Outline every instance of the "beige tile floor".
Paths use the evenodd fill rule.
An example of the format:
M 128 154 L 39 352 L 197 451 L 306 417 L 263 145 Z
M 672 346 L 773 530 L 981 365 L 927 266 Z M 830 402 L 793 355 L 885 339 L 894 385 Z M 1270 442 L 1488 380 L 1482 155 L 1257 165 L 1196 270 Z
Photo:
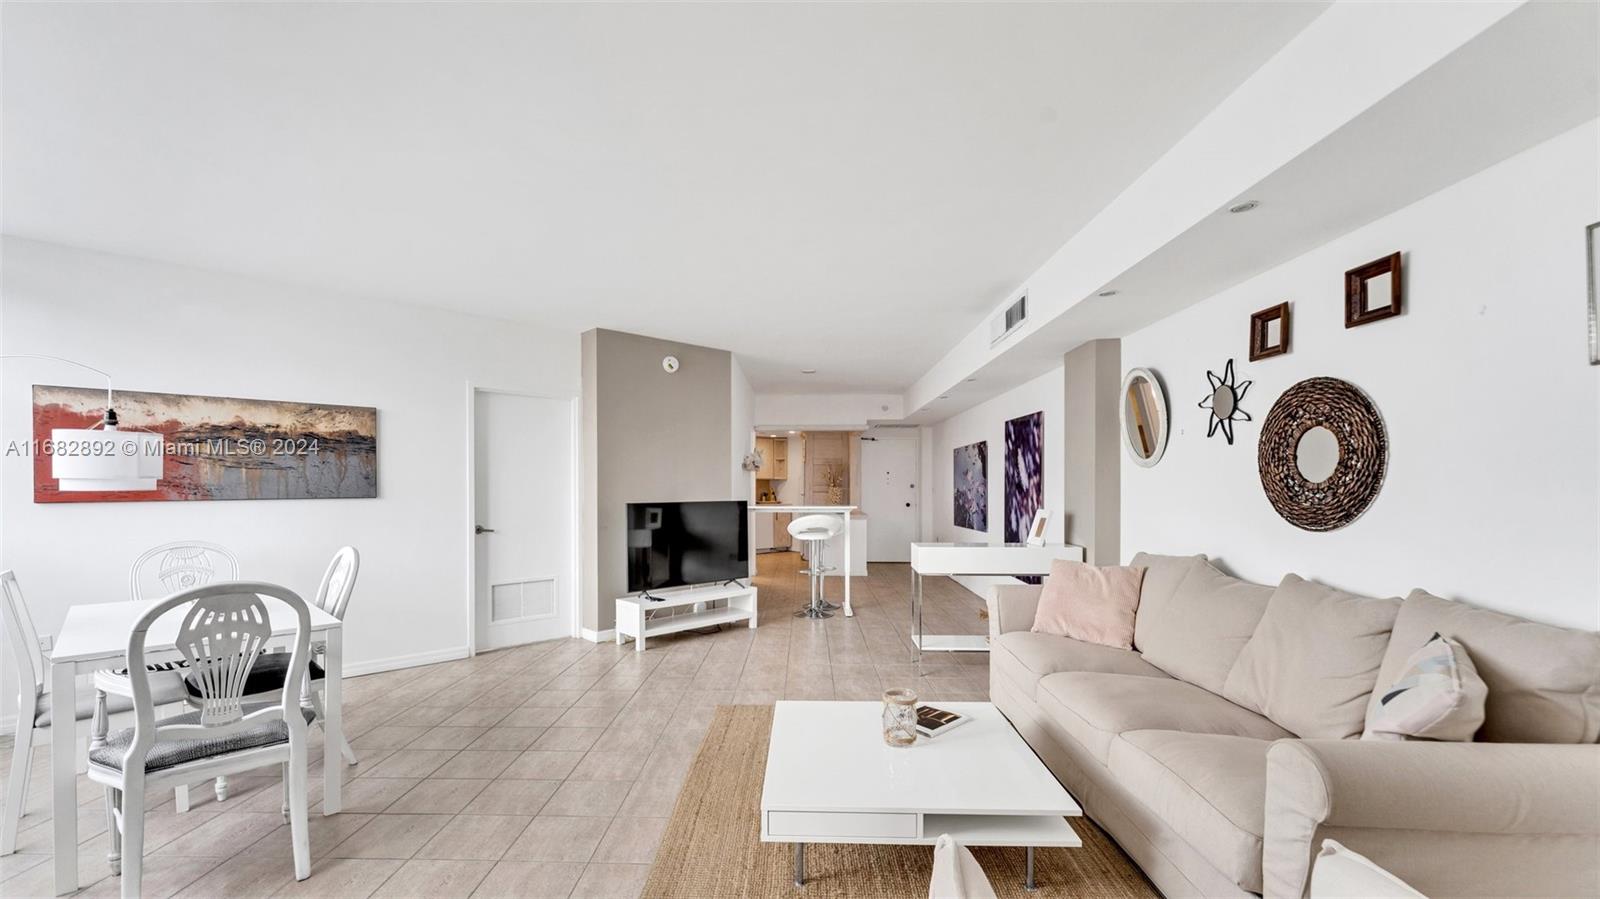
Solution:
M 767 704 L 781 698 L 875 700 L 886 687 L 914 685 L 926 699 L 987 699 L 986 654 L 929 654 L 918 677 L 909 641 L 910 573 L 906 565 L 876 564 L 853 582 L 855 617 L 812 621 L 790 617 L 808 596 L 796 554 L 759 556 L 760 626 L 653 639 L 647 652 L 574 639 L 529 645 L 463 660 L 346 680 L 346 727 L 361 760 L 347 781 L 343 814 L 320 815 L 321 778 L 311 778 L 313 877 L 295 883 L 288 828 L 281 823 L 279 778 L 268 773 L 233 778 L 230 798 L 220 804 L 202 787 L 190 813 L 176 814 L 170 794 L 152 797 L 147 826 L 144 884 L 146 896 L 489 897 L 631 897 L 639 892 L 694 753 L 718 703 Z M 18 853 L 0 859 L 0 897 L 51 895 L 48 746 L 37 749 Z M 80 879 L 89 884 L 79 895 L 116 896 L 120 880 L 109 876 L 103 792 L 80 776 Z M 930 632 L 981 633 L 981 600 L 946 579 L 928 579 L 924 620 Z M 0 772 L 10 772 L 10 737 L 0 744 Z

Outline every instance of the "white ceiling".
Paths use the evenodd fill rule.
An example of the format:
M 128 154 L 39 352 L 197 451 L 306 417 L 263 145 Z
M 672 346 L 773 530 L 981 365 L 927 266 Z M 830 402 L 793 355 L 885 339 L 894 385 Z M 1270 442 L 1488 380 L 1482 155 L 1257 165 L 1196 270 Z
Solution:
M 1325 5 L 1240 3 L 888 4 L 6 4 L 3 11 L 5 233 L 347 292 L 529 321 L 575 331 L 600 326 L 734 349 L 760 391 L 899 390 L 914 380 L 1076 231 Z
M 1412 203 L 1522 151 L 1593 119 L 1600 110 L 1600 4 L 1528 3 L 1352 120 L 1346 125 L 1236 198 L 1259 201 L 1260 207 L 1242 216 L 1219 210 L 1115 278 L 1113 298 L 1088 297 L 1006 348 L 1005 352 L 971 373 L 976 382 L 953 385 L 948 401 L 912 409 L 900 421 L 922 424 L 935 423 L 1060 365 L 1063 353 L 1091 339 L 1126 335 Z

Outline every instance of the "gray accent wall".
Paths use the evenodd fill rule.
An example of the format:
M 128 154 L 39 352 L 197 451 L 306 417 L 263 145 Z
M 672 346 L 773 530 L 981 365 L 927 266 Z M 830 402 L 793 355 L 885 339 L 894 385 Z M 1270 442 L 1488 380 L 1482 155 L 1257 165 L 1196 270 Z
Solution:
M 733 360 L 730 352 L 597 328 L 582 334 L 582 459 L 580 530 L 581 627 L 599 633 L 614 626 L 614 600 L 626 594 L 625 506 L 630 502 L 750 499 L 731 495 L 730 473 L 740 461 L 733 458 Z M 679 358 L 680 371 L 668 375 L 660 363 L 667 354 Z
M 1120 564 L 1120 474 L 1121 456 L 1119 411 L 1121 371 L 1120 340 L 1106 339 L 1087 342 L 1064 355 L 1063 366 L 1066 434 L 1064 510 L 1067 542 L 1084 546 L 1086 563 L 1105 566 Z

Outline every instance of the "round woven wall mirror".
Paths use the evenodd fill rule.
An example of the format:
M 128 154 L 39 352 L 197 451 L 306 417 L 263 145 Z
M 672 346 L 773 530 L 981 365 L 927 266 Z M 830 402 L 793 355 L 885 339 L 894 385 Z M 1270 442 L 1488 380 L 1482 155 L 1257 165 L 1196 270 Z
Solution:
M 1320 377 L 1298 382 L 1275 401 L 1263 424 L 1257 453 L 1262 487 L 1275 510 L 1288 522 L 1308 531 L 1328 531 L 1344 527 L 1358 518 L 1374 501 L 1384 481 L 1387 459 L 1387 438 L 1381 417 L 1369 398 L 1352 384 L 1336 378 Z

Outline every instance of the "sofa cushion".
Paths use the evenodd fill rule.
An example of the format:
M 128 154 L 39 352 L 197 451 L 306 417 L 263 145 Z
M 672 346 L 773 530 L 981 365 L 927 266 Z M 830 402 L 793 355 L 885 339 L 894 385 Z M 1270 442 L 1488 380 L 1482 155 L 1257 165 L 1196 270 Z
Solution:
M 1096 566 L 1072 560 L 1057 559 L 1052 561 L 1049 575 L 1045 578 L 1032 632 L 1068 637 L 1090 643 L 1131 651 L 1135 617 L 1144 569 L 1124 566 Z
M 1060 672 L 1085 671 L 1165 678 L 1169 675 L 1145 661 L 1135 652 L 1087 643 L 1070 638 L 1020 631 L 1001 634 L 991 643 L 991 662 L 994 669 L 1030 698 L 1036 698 L 1038 681 L 1044 676 Z
M 1358 736 L 1363 730 L 1369 701 L 1400 604 L 1399 598 L 1374 599 L 1341 591 L 1288 574 L 1272 594 L 1263 617 L 1230 672 L 1223 693 L 1226 698 L 1254 710 L 1306 739 L 1343 739 Z
M 1145 572 L 1141 585 L 1140 603 L 1135 622 L 1134 647 L 1141 650 L 1154 631 L 1160 630 L 1158 621 L 1167 610 L 1180 584 L 1191 568 L 1206 561 L 1205 555 L 1177 556 L 1153 554 L 1140 552 L 1135 554 L 1129 565 L 1144 568 Z
M 1268 740 L 1290 737 L 1291 733 L 1266 718 L 1196 686 L 1176 679 L 1089 672 L 1068 672 L 1049 675 L 1040 681 L 1037 700 L 1043 712 L 1102 764 L 1106 764 L 1111 743 L 1120 734 L 1137 730 L 1165 730 L 1242 736 Z
M 1403 601 L 1378 678 L 1385 685 L 1398 678 L 1411 654 L 1436 632 L 1464 647 L 1488 689 L 1484 725 L 1477 739 L 1492 742 L 1550 743 L 1593 743 L 1600 739 L 1600 634 L 1548 625 L 1458 602 L 1445 600 L 1416 589 Z
M 1158 730 L 1127 731 L 1112 743 L 1108 766 L 1118 781 L 1211 863 L 1244 890 L 1261 892 L 1266 774 L 1266 757 L 1271 741 L 1246 737 Z
M 1172 563 L 1184 569 L 1183 577 L 1170 597 L 1163 598 L 1164 582 L 1169 582 L 1176 572 L 1151 566 L 1144 579 L 1147 586 L 1156 581 L 1156 588 L 1141 596 L 1134 641 L 1146 660 L 1178 678 L 1219 694 L 1223 693 L 1228 674 L 1261 618 L 1274 589 L 1226 575 L 1199 557 Z M 1136 566 L 1145 557 L 1135 556 Z

